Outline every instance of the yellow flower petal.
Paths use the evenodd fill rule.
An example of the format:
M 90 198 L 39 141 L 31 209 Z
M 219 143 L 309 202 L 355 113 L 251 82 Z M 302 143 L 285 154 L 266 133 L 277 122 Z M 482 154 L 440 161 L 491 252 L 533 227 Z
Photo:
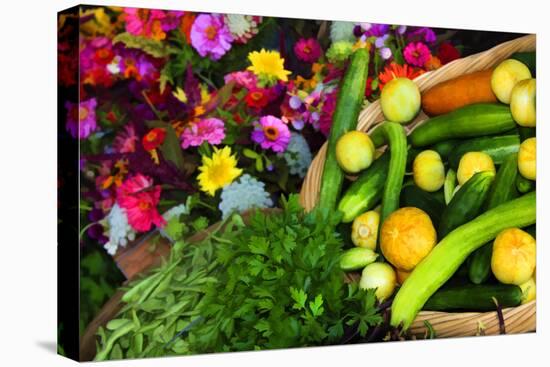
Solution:
M 202 164 L 199 168 L 200 173 L 197 177 L 199 184 L 201 190 L 213 196 L 217 190 L 224 187 L 234 181 L 239 176 L 242 174 L 242 169 L 237 168 L 237 160 L 235 156 L 231 154 L 231 148 L 226 146 L 222 149 L 218 149 L 214 147 L 214 154 L 210 157 L 202 156 Z

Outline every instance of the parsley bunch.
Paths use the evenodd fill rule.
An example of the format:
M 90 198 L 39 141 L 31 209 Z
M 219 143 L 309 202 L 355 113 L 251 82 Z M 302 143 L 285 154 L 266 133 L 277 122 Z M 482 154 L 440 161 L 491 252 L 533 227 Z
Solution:
M 358 325 L 360 334 L 364 336 L 370 326 L 378 324 L 383 320 L 376 310 L 374 294 L 357 290 L 357 285 L 347 285 L 338 264 L 343 242 L 335 229 L 339 219 L 339 215 L 320 210 L 304 213 L 297 195 L 291 195 L 288 201 L 282 201 L 282 211 L 268 214 L 258 211 L 252 216 L 249 225 L 236 232 L 226 234 L 215 250 L 215 256 L 221 267 L 216 275 L 217 282 L 208 284 L 198 308 L 204 321 L 192 329 L 188 337 L 189 347 L 194 353 L 284 348 L 337 343 L 343 337 L 345 325 Z

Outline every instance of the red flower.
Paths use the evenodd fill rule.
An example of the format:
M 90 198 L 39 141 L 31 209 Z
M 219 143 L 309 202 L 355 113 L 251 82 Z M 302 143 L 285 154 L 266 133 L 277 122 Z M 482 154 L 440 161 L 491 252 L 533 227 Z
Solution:
M 367 79 L 365 91 L 365 97 L 369 97 L 371 96 L 373 91 L 372 88 L 373 77 L 370 77 L 370 75 Z
M 104 48 L 100 48 L 95 51 L 93 58 L 95 62 L 101 65 L 108 65 L 113 59 L 115 55 L 113 51 L 109 48 L 105 47 Z
M 120 207 L 124 209 L 127 215 L 130 226 L 137 231 L 144 232 L 150 230 L 153 223 L 158 227 L 163 227 L 166 223 L 165 219 L 158 213 L 157 207 L 161 193 L 161 188 L 159 185 L 153 186 L 152 179 L 140 174 L 138 174 L 126 180 L 125 180 L 117 190 L 117 202 Z
M 457 48 L 456 48 L 449 42 L 444 42 L 439 46 L 438 51 L 438 57 L 441 62 L 442 66 L 456 59 L 460 58 L 460 53 Z
M 248 94 L 246 95 L 245 100 L 246 103 L 249 107 L 254 108 L 262 108 L 266 106 L 267 105 L 269 101 L 269 96 L 265 89 L 257 88 L 259 89 L 250 90 Z
M 142 139 L 142 143 L 145 150 L 150 151 L 155 149 L 163 143 L 166 135 L 166 130 L 163 128 L 154 128 L 148 132 Z
M 392 80 L 396 78 L 403 77 L 408 78 L 412 80 L 424 73 L 424 70 L 414 68 L 407 64 L 401 65 L 392 62 L 390 65 L 385 67 L 383 72 L 380 73 L 378 77 L 379 79 L 379 88 L 381 92 L 385 84 Z

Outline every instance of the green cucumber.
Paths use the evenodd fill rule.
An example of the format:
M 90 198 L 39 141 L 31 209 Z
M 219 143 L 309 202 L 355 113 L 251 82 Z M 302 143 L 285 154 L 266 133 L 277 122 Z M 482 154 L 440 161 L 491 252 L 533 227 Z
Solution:
M 434 117 L 429 119 L 419 126 L 415 128 L 409 136 L 409 139 L 413 147 L 422 147 L 455 138 L 465 138 L 501 134 L 515 128 L 516 124 L 512 117 L 509 106 L 501 104 L 491 103 L 480 103 L 466 106 L 446 114 Z
M 400 199 L 401 207 L 416 207 L 427 213 L 435 227 L 437 228 L 442 214 L 445 209 L 445 204 L 438 199 L 436 195 L 427 192 L 414 185 L 409 185 L 402 188 Z
M 460 139 L 450 139 L 452 140 L 448 140 L 437 143 L 430 147 L 429 149 L 433 150 L 439 153 L 443 161 L 447 161 L 452 152 L 454 151 L 455 147 L 459 145 L 459 144 L 464 141 Z
M 519 126 L 518 124 L 517 130 L 519 134 L 520 138 L 521 143 L 522 142 L 527 139 L 536 136 L 536 128 L 532 127 L 534 128 Z
M 516 178 L 516 187 L 519 193 L 524 194 L 531 191 L 535 190 L 535 182 L 525 178 L 520 174 L 518 174 Z
M 524 231 L 528 233 L 536 239 L 536 224 L 523 228 Z
M 503 307 L 515 307 L 521 303 L 522 293 L 521 288 L 515 285 L 496 284 L 494 285 L 467 285 L 451 287 L 444 289 L 440 289 L 431 296 L 424 305 L 423 310 L 436 311 L 489 311 L 496 310 L 496 306 L 493 297 L 497 300 L 498 304 Z
M 511 153 L 504 161 L 498 170 L 496 176 L 485 204 L 486 209 L 491 209 L 518 196 L 515 184 L 517 174 L 518 176 L 517 161 L 517 153 Z M 469 277 L 472 283 L 477 284 L 484 283 L 489 277 L 491 273 L 492 243 L 491 241 L 474 252 L 471 256 L 469 267 Z
M 483 137 L 468 140 L 456 146 L 453 152 L 449 156 L 449 163 L 450 167 L 456 170 L 463 155 L 469 152 L 483 152 L 488 154 L 497 165 L 502 163 L 504 159 L 512 153 L 517 153 L 519 150 L 520 140 L 519 135 L 516 134 L 510 135 Z
M 366 211 L 371 209 L 379 202 L 382 197 L 383 189 L 387 176 L 390 159 L 390 154 L 385 152 L 382 156 L 375 160 L 372 165 L 360 174 L 356 181 L 353 182 L 342 197 L 338 205 L 338 210 L 343 213 L 342 222 L 347 223 L 352 221 L 359 215 Z
M 368 70 L 369 58 L 369 54 L 368 50 L 364 48 L 360 48 L 352 55 L 350 63 L 342 81 L 338 95 L 332 124 L 328 140 L 327 152 L 322 175 L 318 206 L 322 208 L 326 208 L 332 211 L 335 209 L 342 187 L 344 178 L 344 173 L 337 163 L 335 149 L 337 141 L 343 134 L 356 128 L 359 113 L 363 103 Z
M 533 78 L 537 77 L 536 76 L 536 52 L 532 51 L 530 52 L 517 52 L 511 55 L 510 58 L 517 60 L 525 64 L 530 70 Z
M 488 193 L 495 176 L 492 171 L 483 171 L 475 174 L 455 193 L 442 215 L 439 223 L 438 232 L 438 238 L 444 238 L 450 232 L 459 226 L 469 221 L 478 216 Z
M 444 183 L 444 195 L 445 203 L 447 206 L 451 200 L 453 196 L 456 186 L 456 171 L 451 168 L 449 168 L 446 175 Z
M 382 201 L 380 217 L 380 223 L 381 225 L 386 217 L 399 208 L 399 198 L 405 174 L 407 159 L 407 140 L 406 133 L 402 125 L 394 122 L 384 122 L 375 129 L 371 134 L 371 138 L 376 146 L 387 142 L 390 153 L 390 159 L 387 177 L 382 196 Z
M 494 238 L 504 229 L 512 227 L 524 227 L 536 223 L 536 193 L 533 192 L 500 205 L 480 215 L 471 221 L 455 229 L 444 238 L 434 248 L 415 268 L 396 294 L 392 304 L 390 324 L 395 327 L 401 326 L 404 330 L 408 329 L 426 302 L 456 271 L 472 252 Z

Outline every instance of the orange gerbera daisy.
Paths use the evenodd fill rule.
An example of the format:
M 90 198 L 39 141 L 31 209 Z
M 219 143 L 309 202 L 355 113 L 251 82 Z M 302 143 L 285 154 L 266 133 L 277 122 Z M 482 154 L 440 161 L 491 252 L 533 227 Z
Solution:
M 424 70 L 412 67 L 408 64 L 400 65 L 394 62 L 393 62 L 388 66 L 386 66 L 382 72 L 378 75 L 379 81 L 379 89 L 382 90 L 384 85 L 395 78 L 404 77 L 408 78 L 412 80 L 424 73 Z

